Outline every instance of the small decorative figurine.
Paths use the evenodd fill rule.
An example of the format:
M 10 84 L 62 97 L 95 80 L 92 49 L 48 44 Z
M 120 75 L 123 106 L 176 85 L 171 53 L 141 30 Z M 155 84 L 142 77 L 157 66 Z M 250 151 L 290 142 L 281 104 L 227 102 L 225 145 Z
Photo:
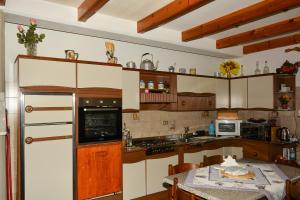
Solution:
M 106 62 L 111 63 L 117 64 L 118 60 L 117 57 L 114 57 L 114 53 L 115 49 L 114 44 L 111 42 L 105 42 L 106 49 L 106 53 L 108 60 L 108 61 Z

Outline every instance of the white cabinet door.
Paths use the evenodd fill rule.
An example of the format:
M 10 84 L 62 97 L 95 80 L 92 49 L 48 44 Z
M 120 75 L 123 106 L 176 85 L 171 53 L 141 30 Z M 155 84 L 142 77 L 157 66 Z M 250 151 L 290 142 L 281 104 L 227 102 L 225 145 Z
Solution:
M 122 73 L 122 108 L 124 109 L 128 109 L 139 110 L 140 108 L 139 93 L 140 95 L 139 82 L 139 72 L 135 71 L 129 71 L 123 70 Z
M 98 65 L 86 64 L 78 63 L 78 80 L 77 87 L 80 88 L 107 88 L 118 89 L 122 89 L 122 67 L 112 66 Z
M 184 162 L 186 163 L 190 163 L 201 164 L 199 163 L 203 162 L 203 156 L 205 155 L 205 151 L 198 151 L 200 152 L 188 153 L 184 153 Z
M 266 76 L 252 77 L 248 78 L 248 108 L 267 108 L 272 109 L 274 108 L 274 104 L 273 99 L 274 99 L 273 86 L 273 75 L 270 75 Z
M 129 200 L 144 196 L 146 195 L 146 161 L 144 160 L 136 163 L 133 163 L 123 164 L 123 200 Z
M 231 108 L 247 108 L 248 95 L 248 91 L 247 78 L 242 78 L 240 79 L 233 79 L 229 80 L 231 81 Z
M 62 122 L 71 122 L 72 120 L 72 99 L 73 99 L 71 95 L 25 95 L 24 99 L 25 115 L 25 122 L 26 124 L 33 123 L 41 123 Z M 49 109 L 54 108 L 58 110 L 51 110 Z M 30 106 L 33 110 L 31 112 Z
M 32 86 L 58 86 L 76 88 L 76 63 L 70 62 L 53 61 L 45 60 L 29 59 L 25 59 L 19 58 L 19 87 Z
M 216 108 L 229 108 L 229 80 L 223 79 L 216 79 Z
M 175 155 L 170 157 L 157 159 L 150 159 L 146 160 L 146 166 L 147 164 L 146 171 L 147 189 L 146 191 L 147 195 L 150 194 L 162 191 L 167 189 L 163 186 L 163 178 L 164 178 L 169 175 L 168 174 L 168 166 L 169 164 L 176 165 L 178 164 L 178 155 Z
M 210 156 L 219 155 L 223 155 L 223 148 L 218 148 L 220 149 L 209 150 L 205 150 L 205 153 L 204 154 L 209 157 Z
M 25 128 L 24 135 L 25 139 L 29 137 L 40 140 L 34 141 L 30 144 L 25 143 L 24 146 L 24 186 L 25 200 L 54 200 L 73 200 L 73 155 L 72 138 L 49 140 L 49 137 L 72 136 L 72 124 L 68 125 L 60 125 L 38 126 L 28 126 Z
M 177 78 L 177 92 L 184 92 L 203 93 L 215 93 L 216 91 L 216 79 L 212 78 L 200 77 L 192 76 L 178 75 Z

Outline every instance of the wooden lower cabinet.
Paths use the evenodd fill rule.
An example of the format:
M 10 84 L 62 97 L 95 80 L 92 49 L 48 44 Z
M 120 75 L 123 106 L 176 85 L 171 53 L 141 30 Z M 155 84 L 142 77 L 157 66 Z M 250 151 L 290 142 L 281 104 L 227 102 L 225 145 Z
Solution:
M 95 145 L 79 146 L 77 152 L 77 195 L 79 200 L 84 199 L 105 195 L 121 191 L 122 185 L 122 169 L 121 142 L 114 143 L 110 143 L 100 144 Z
M 265 143 L 266 142 L 254 141 L 243 141 L 243 157 L 246 159 L 253 159 L 257 160 L 270 161 L 272 160 L 271 155 L 271 150 L 270 145 Z

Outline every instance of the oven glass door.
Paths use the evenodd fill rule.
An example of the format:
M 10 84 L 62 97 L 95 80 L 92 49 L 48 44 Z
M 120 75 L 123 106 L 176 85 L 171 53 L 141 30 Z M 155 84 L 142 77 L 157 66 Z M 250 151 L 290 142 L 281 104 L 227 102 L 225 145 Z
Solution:
M 237 123 L 219 123 L 218 125 L 218 129 L 220 133 L 236 133 L 237 129 L 236 131 L 237 127 Z
M 122 138 L 122 113 L 121 108 L 109 108 L 87 107 L 79 108 L 79 143 L 95 142 L 99 141 L 118 140 Z

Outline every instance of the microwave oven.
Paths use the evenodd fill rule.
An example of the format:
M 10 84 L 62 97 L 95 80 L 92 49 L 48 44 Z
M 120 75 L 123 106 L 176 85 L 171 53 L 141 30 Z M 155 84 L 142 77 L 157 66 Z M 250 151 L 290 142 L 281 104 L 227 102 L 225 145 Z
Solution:
M 246 139 L 250 139 L 266 141 L 271 141 L 271 128 L 270 124 L 266 123 L 259 123 L 243 122 L 242 124 L 241 122 L 240 129 L 241 137 Z
M 216 131 L 216 136 L 240 136 L 240 126 L 242 122 L 242 120 L 227 120 L 223 119 L 221 120 L 217 120 L 215 121 Z

